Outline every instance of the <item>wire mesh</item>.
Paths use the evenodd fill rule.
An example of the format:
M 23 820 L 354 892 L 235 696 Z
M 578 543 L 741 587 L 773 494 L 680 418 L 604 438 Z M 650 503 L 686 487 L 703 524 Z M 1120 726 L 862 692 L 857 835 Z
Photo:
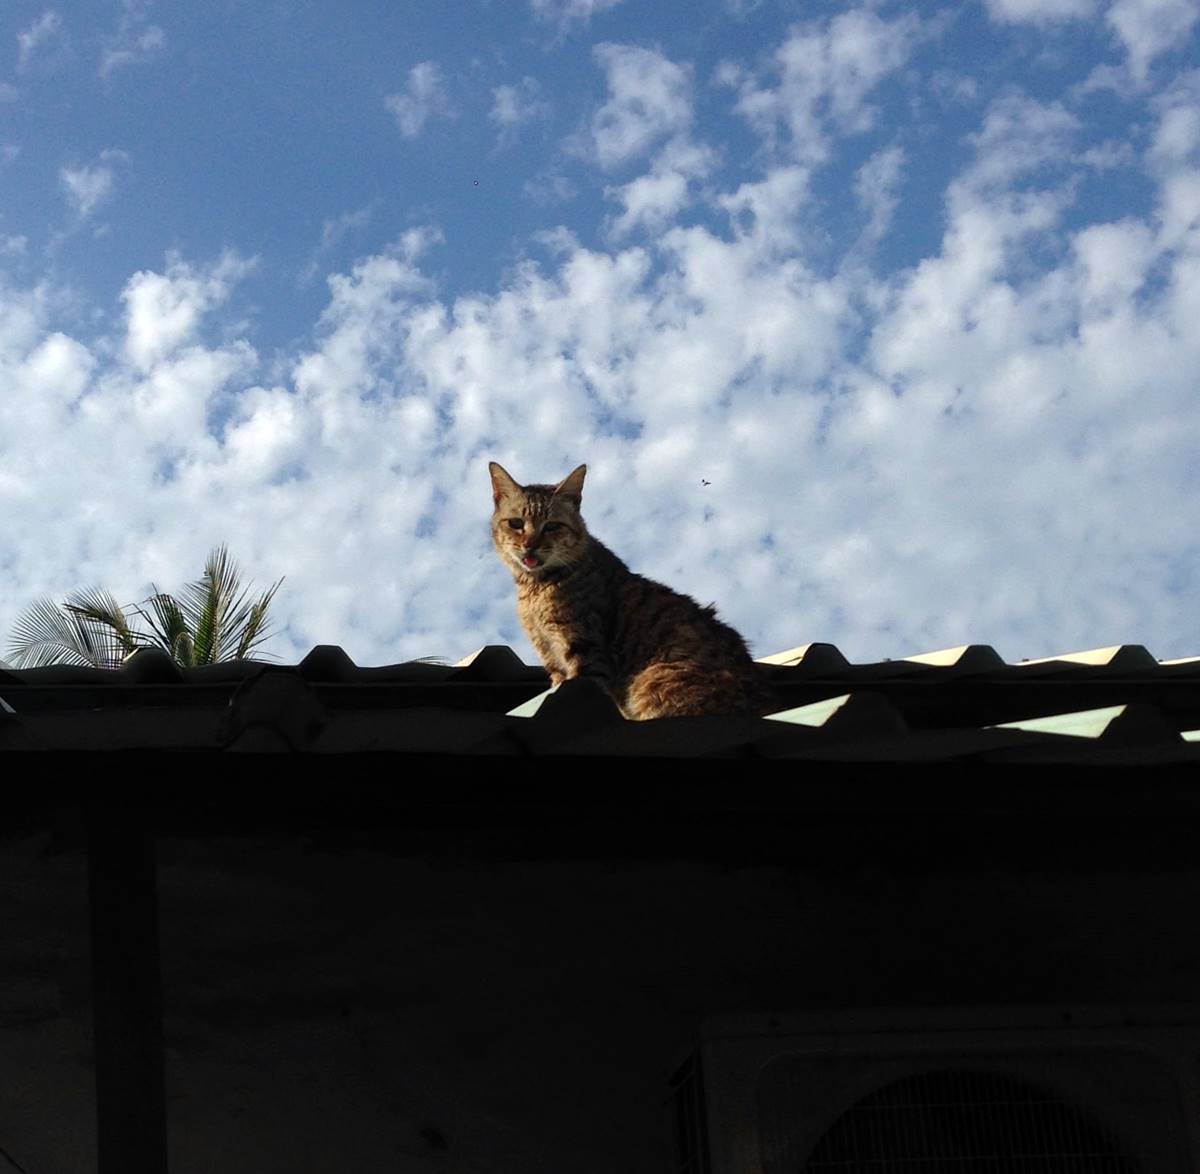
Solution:
M 947 1070 L 918 1073 L 893 1082 L 859 1100 L 832 1123 L 806 1158 L 796 1154 L 788 1164 L 799 1174 L 1141 1174 L 1139 1165 L 1116 1144 L 1089 1114 L 1033 1084 L 996 1072 Z

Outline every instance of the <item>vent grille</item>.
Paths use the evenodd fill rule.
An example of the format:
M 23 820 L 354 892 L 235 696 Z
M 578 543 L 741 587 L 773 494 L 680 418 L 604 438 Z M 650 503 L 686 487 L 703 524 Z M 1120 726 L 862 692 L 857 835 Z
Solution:
M 767 1170 L 805 1174 L 1044 1174 L 1142 1174 L 1140 1166 L 1117 1146 L 1089 1114 L 1035 1085 L 1000 1073 L 950 1070 L 919 1073 L 897 1080 L 860 1099 L 832 1123 L 809 1154 L 785 1154 L 787 1139 L 774 1129 L 775 1139 L 764 1136 L 764 1148 L 777 1159 L 766 1163 Z

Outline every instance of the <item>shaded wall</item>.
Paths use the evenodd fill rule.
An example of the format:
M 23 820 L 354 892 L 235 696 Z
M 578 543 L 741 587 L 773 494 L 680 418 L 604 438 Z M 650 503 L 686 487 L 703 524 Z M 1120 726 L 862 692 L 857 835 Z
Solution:
M 1190 1001 L 1200 989 L 1200 945 L 1191 929 L 1200 875 L 1182 851 L 1180 829 L 1110 820 L 1097 827 L 1066 819 L 1034 828 L 982 814 L 936 823 L 926 818 L 794 822 L 794 858 L 779 859 L 780 820 L 772 820 L 775 847 L 756 863 L 755 848 L 769 826 L 729 828 L 727 850 L 670 859 L 603 857 L 594 842 L 583 859 L 569 859 L 561 825 L 501 850 L 489 836 L 355 834 L 164 838 L 159 843 L 171 1161 L 175 1174 L 301 1174 L 333 1170 L 662 1173 L 667 1163 L 662 1107 L 667 1074 L 704 1015 L 737 1010 L 945 1003 Z M 0 1143 L 32 1174 L 65 1174 L 94 1167 L 84 856 L 78 847 L 38 831 L 4 845 L 0 858 L 4 961 L 0 986 Z

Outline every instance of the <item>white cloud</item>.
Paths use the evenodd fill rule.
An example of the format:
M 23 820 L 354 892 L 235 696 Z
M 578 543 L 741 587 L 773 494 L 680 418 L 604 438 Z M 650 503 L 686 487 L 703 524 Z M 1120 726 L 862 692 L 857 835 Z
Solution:
M 550 481 L 586 459 L 591 469 L 583 509 L 593 530 L 635 568 L 718 605 L 762 653 L 820 638 L 861 659 L 984 640 L 1010 659 L 1129 639 L 1165 656 L 1193 652 L 1200 555 L 1186 503 L 1197 491 L 1194 372 L 1200 368 L 1200 170 L 1187 79 L 1157 103 L 1143 175 L 1155 192 L 1153 206 L 1106 223 L 1073 202 L 1095 136 L 1065 105 L 1009 93 L 979 114 L 968 162 L 943 186 L 944 236 L 916 265 L 880 277 L 847 253 L 815 268 L 807 235 L 815 218 L 812 150 L 768 159 L 743 183 L 721 178 L 681 117 L 626 159 L 644 158 L 642 173 L 609 191 L 620 204 L 608 247 L 587 246 L 565 229 L 542 236 L 548 259 L 517 265 L 493 291 L 446 297 L 428 276 L 433 233 L 416 232 L 336 273 L 311 341 L 285 352 L 277 375 L 265 381 L 253 349 L 222 321 L 244 261 L 172 262 L 128 279 L 120 331 L 77 338 L 55 316 L 53 292 L 0 287 L 0 554 L 0 636 L 32 598 L 99 581 L 127 600 L 194 576 L 206 550 L 225 539 L 259 583 L 287 574 L 275 614 L 289 625 L 273 649 L 293 661 L 318 642 L 339 642 L 362 664 L 433 653 L 453 658 L 483 643 L 507 641 L 532 658 L 514 618 L 511 583 L 488 546 L 486 460 L 499 459 L 519 477 Z M 878 142 L 846 190 L 876 236 L 887 224 L 902 180 L 925 182 L 916 144 Z M 827 144 L 840 125 L 826 71 L 816 133 Z M 717 211 L 720 224 L 678 224 L 689 199 Z M 845 126 L 857 125 L 870 88 L 844 101 Z M 322 243 L 335 246 L 354 213 L 325 222 Z
M 775 143 L 779 123 L 787 128 L 791 155 L 799 162 L 809 164 L 824 162 L 829 156 L 832 132 L 857 135 L 873 127 L 878 112 L 866 99 L 884 79 L 900 70 L 910 57 L 921 29 L 920 19 L 912 12 L 887 21 L 868 9 L 851 9 L 827 21 L 795 26 L 773 57 L 773 69 L 780 76 L 777 87 L 764 87 L 755 76 L 729 63 L 718 71 L 718 81 L 738 89 L 737 111 L 771 144 Z
M 1118 412 L 1132 428 L 1148 387 L 1146 366 L 1134 357 L 1166 342 L 1156 324 L 1133 305 L 1159 252 L 1145 224 L 1095 225 L 1074 234 L 1072 254 L 1061 267 L 1033 279 L 1019 277 L 1030 237 L 1052 225 L 1062 200 L 1015 198 L 1001 187 L 980 188 L 968 174 L 953 192 L 951 221 L 940 256 L 924 261 L 898 289 L 894 308 L 875 329 L 874 354 L 879 370 L 915 407 L 953 419 L 987 421 L 992 433 L 988 444 L 1006 449 L 1031 441 L 1038 428 L 1059 430 L 1068 453 L 1087 436 L 1098 442 L 1097 421 L 1104 412 Z M 1053 472 L 1045 465 L 1030 482 L 1042 493 Z M 996 180 L 1019 172 L 984 165 L 975 167 Z M 1110 438 L 1117 447 L 1124 444 L 1114 432 Z M 1031 496 L 1019 508 L 1034 508 Z
M 852 426 L 857 442 L 866 443 L 906 419 L 902 466 L 922 457 L 946 462 L 945 503 L 971 517 L 997 558 L 996 541 L 1019 548 L 1017 517 L 1039 534 L 1045 556 L 1068 589 L 1079 635 L 1090 639 L 1099 626 L 1129 634 L 1137 625 L 1145 583 L 1130 581 L 1117 590 L 1116 564 L 1101 556 L 1130 541 L 1131 526 L 1151 528 L 1142 536 L 1170 556 L 1188 545 L 1172 521 L 1157 516 L 1150 502 L 1169 480 L 1187 475 L 1182 451 L 1194 438 L 1171 438 L 1169 420 L 1187 393 L 1185 377 L 1168 376 L 1145 356 L 1171 353 L 1185 371 L 1200 348 L 1182 328 L 1179 305 L 1193 297 L 1191 279 L 1158 295 L 1148 295 L 1148 278 L 1166 257 L 1180 278 L 1189 271 L 1182 250 L 1170 258 L 1163 234 L 1139 220 L 1090 225 L 1069 234 L 1070 250 L 1058 266 L 1030 275 L 1026 261 L 1032 238 L 1050 228 L 1069 199 L 1069 192 L 1022 193 L 1009 188 L 1054 150 L 1067 126 L 1060 110 L 1010 102 L 992 110 L 975 142 L 981 156 L 950 192 L 951 219 L 941 251 L 895 285 L 891 307 L 874 328 L 872 358 L 884 388 L 867 391 Z M 933 534 L 964 530 L 947 516 L 923 522 Z M 1023 125 L 1036 148 L 1010 152 L 1016 126 Z M 1090 564 L 1078 537 L 1087 532 L 1098 561 Z M 1029 616 L 1051 607 L 1048 583 Z M 1021 475 L 1003 483 L 1005 462 Z M 998 166 L 986 157 L 998 148 L 1004 159 Z M 1151 472 L 1154 451 L 1166 465 Z M 919 540 L 921 557 L 938 557 Z M 1020 555 L 1027 569 L 1034 554 Z M 960 495 L 969 485 L 969 507 Z
M 226 470 L 240 481 L 269 483 L 284 475 L 304 457 L 306 448 L 313 443 L 311 416 L 295 394 L 282 387 L 266 388 L 255 386 L 239 396 L 235 416 L 225 427 L 222 438 Z
M 1186 163 L 1200 152 L 1200 69 L 1181 76 L 1164 92 L 1155 98 L 1153 105 L 1159 119 L 1148 158 L 1155 167 L 1169 168 Z
M 1200 107 L 1178 105 L 1165 112 L 1156 133 L 1152 154 L 1159 159 L 1182 160 L 1195 153 L 1200 143 Z
M 493 89 L 493 103 L 488 119 L 499 128 L 498 147 L 508 147 L 516 140 L 518 129 L 522 124 L 547 116 L 550 107 L 540 96 L 540 86 L 534 78 L 525 76 L 518 85 L 502 85 Z
M 386 96 L 385 106 L 393 115 L 401 134 L 406 138 L 415 138 L 421 134 L 429 120 L 436 117 L 449 118 L 456 116 L 448 95 L 442 71 L 436 62 L 426 61 L 418 64 L 410 70 L 404 91 Z
M 1081 307 L 1087 315 L 1116 313 L 1129 304 L 1144 284 L 1159 251 L 1152 231 L 1147 225 L 1136 220 L 1126 220 L 1120 222 L 1091 225 L 1076 233 L 1071 243 L 1078 267 L 1078 285 Z
M 767 252 L 799 252 L 803 245 L 798 221 L 801 210 L 810 197 L 810 171 L 794 164 L 772 168 L 763 180 L 743 183 L 734 192 L 718 195 L 716 205 L 729 215 L 734 232 L 739 239 L 754 241 L 758 249 Z
M 1200 5 L 1194 0 L 1115 0 L 1105 18 L 1127 52 L 1129 70 L 1137 84 L 1144 83 L 1154 59 L 1164 53 L 1187 45 L 1192 28 L 1200 18 Z
M 585 25 L 593 16 L 613 8 L 620 4 L 624 0 L 530 0 L 530 6 L 535 18 L 541 21 L 557 25 L 560 31 L 564 32 L 572 27 Z
M 352 233 L 361 231 L 369 225 L 374 215 L 376 205 L 370 204 L 360 208 L 343 213 L 336 217 L 325 219 L 322 223 L 321 239 L 300 276 L 301 283 L 306 284 L 316 276 L 322 260 L 337 247 L 344 238 Z
M 85 346 L 59 332 L 51 332 L 29 353 L 23 365 L 23 373 L 31 388 L 36 387 L 41 393 L 51 395 L 60 402 L 71 403 L 78 399 L 88 382 L 95 365 L 95 359 Z
M 293 660 L 317 642 L 340 642 L 363 664 L 433 653 L 454 657 L 484 642 L 510 641 L 529 656 L 512 613 L 511 586 L 486 544 L 488 458 L 529 479 L 552 479 L 583 459 L 592 466 L 584 506 L 593 529 L 637 568 L 720 605 L 764 653 L 811 638 L 835 639 L 851 656 L 892 655 L 967 640 L 993 641 L 1011 658 L 1111 640 L 1145 640 L 1161 655 L 1183 652 L 1193 594 L 1165 592 L 1164 575 L 1190 575 L 1188 519 L 1160 504 L 1191 483 L 1199 427 L 1186 410 L 1200 349 L 1192 328 L 1200 279 L 1183 246 L 1166 255 L 1157 229 L 1137 219 L 1075 231 L 1062 264 L 1015 285 L 1007 268 L 1034 230 L 1000 178 L 1020 173 L 976 164 L 959 180 L 945 242 L 921 267 L 892 279 L 870 318 L 871 346 L 860 362 L 845 358 L 845 334 L 861 311 L 848 275 L 814 275 L 795 254 L 795 210 L 806 197 L 806 171 L 791 164 L 726 198 L 739 230 L 726 240 L 701 227 L 668 230 L 653 249 L 591 250 L 563 236 L 548 267 L 525 264 L 496 293 L 443 300 L 418 267 L 429 236 L 417 234 L 333 279 L 316 340 L 277 387 L 253 384 L 254 356 L 243 344 L 206 348 L 198 324 L 219 309 L 237 265 L 172 266 L 127 285 L 130 368 L 113 367 L 106 351 L 43 328 L 45 309 L 7 295 L 5 322 L 24 304 L 24 328 L 0 339 L 0 362 L 28 373 L 0 395 L 0 508 L 22 523 L 9 533 L 17 567 L 0 587 L 0 631 L 34 595 L 99 580 L 133 600 L 150 578 L 185 580 L 210 544 L 228 539 L 257 580 L 289 576 L 276 613 L 289 627 L 274 649 Z M 59 451 L 105 454 L 91 461 L 41 460 L 38 442 L 14 448 L 8 421 L 19 414 L 26 438 L 55 435 Z M 74 520 L 67 498 L 126 502 L 119 512 Z M 1142 277 L 1166 259 L 1172 277 L 1149 296 Z M 876 164 L 881 191 L 899 164 L 893 156 Z M 1000 141 L 981 127 L 977 153 Z M 35 536 L 50 528 L 57 537 L 52 551 Z M 111 436 L 121 436 L 121 461 L 111 460 Z
M 1200 168 L 1178 168 L 1170 171 L 1162 180 L 1157 214 L 1160 239 L 1165 247 L 1180 248 L 1195 242 L 1196 230 L 1200 222 Z
M 177 258 L 171 260 L 165 272 L 141 271 L 130 278 L 120 296 L 126 307 L 126 331 L 123 349 L 125 356 L 138 370 L 147 371 L 194 339 L 202 317 L 226 300 L 234 284 L 252 270 L 255 263 L 228 252 L 213 266 L 200 271 Z
M 102 78 L 107 78 L 116 70 L 150 61 L 162 54 L 166 46 L 166 34 L 160 26 L 149 23 L 147 18 L 152 4 L 146 0 L 123 0 L 121 16 L 117 31 L 114 35 L 104 38 L 99 73 Z
M 1080 162 L 1097 171 L 1113 171 L 1119 168 L 1133 166 L 1137 156 L 1132 144 L 1126 140 L 1109 140 L 1084 149 L 1078 156 Z
M 856 175 L 854 187 L 855 195 L 868 216 L 868 223 L 864 233 L 864 241 L 871 243 L 881 240 L 887 232 L 899 201 L 897 190 L 901 183 L 906 157 L 902 147 L 893 145 L 873 154 L 860 168 Z
M 1196 239 L 1200 223 L 1200 71 L 1193 71 L 1181 76 L 1152 102 L 1159 119 L 1150 148 L 1146 153 L 1147 164 L 1159 181 L 1159 201 L 1157 210 L 1158 240 L 1163 249 L 1185 248 Z
M 999 23 L 1027 23 L 1042 26 L 1051 25 L 1069 20 L 1087 18 L 1094 14 L 1096 0 L 985 0 L 989 16 Z
M 113 186 L 113 176 L 111 168 L 82 166 L 78 168 L 63 168 L 60 172 L 60 179 L 69 199 L 77 212 L 85 217 L 110 194 Z
M 973 188 L 1005 185 L 1048 164 L 1060 164 L 1070 160 L 1075 137 L 1081 126 L 1079 119 L 1059 103 L 1041 103 L 1020 93 L 1012 93 L 994 101 L 987 109 L 981 130 L 968 139 L 976 147 L 976 159 L 964 178 Z
M 368 225 L 372 219 L 374 206 L 368 205 L 361 208 L 344 213 L 337 217 L 323 220 L 320 247 L 323 251 L 335 247 L 349 232 L 360 230 Z
M 606 197 L 620 201 L 624 211 L 612 222 L 611 230 L 615 237 L 622 237 L 637 228 L 652 232 L 662 230 L 690 201 L 690 184 L 710 174 L 716 164 L 716 155 L 711 149 L 679 137 L 667 143 L 654 159 L 650 171 L 622 186 L 605 188 Z
M 690 69 L 671 61 L 656 51 L 637 46 L 606 43 L 594 47 L 593 56 L 606 72 L 609 98 L 591 117 L 585 151 L 601 168 L 611 169 L 642 155 L 662 139 L 687 129 L 692 117 Z
M 96 208 L 111 196 L 115 183 L 114 165 L 128 162 L 128 156 L 124 151 L 104 150 L 95 164 L 75 167 L 65 166 L 59 172 L 60 185 L 70 205 L 80 219 L 87 219 Z
M 538 204 L 545 205 L 564 203 L 574 198 L 579 193 L 576 185 L 559 171 L 552 169 L 545 169 L 524 182 L 522 189 L 527 198 Z
M 979 84 L 976 78 L 944 70 L 937 70 L 929 78 L 931 92 L 946 103 L 969 105 L 975 102 L 978 94 Z
M 34 594 L 59 593 L 102 579 L 124 599 L 143 598 L 150 586 L 128 567 L 156 565 L 164 542 L 176 550 L 178 567 L 195 539 L 196 517 L 179 531 L 155 511 L 165 505 L 163 469 L 203 453 L 211 442 L 206 427 L 208 410 L 226 383 L 246 380 L 253 361 L 252 352 L 242 343 L 215 350 L 192 346 L 147 373 L 137 372 L 114 360 L 116 348 L 107 338 L 88 346 L 49 325 L 58 296 L 40 287 L 31 294 L 0 290 L 0 366 L 7 372 L 0 398 L 0 511 L 17 518 L 29 541 L 5 552 L 14 555 L 23 583 L 0 591 L 0 610 L 5 611 L 4 635 L 10 633 L 14 606 L 24 608 Z M 67 566 L 54 551 L 61 540 L 72 553 Z M 26 593 L 24 576 L 33 576 L 41 586 Z
M 675 217 L 688 200 L 688 176 L 682 171 L 668 168 L 656 170 L 633 181 L 619 189 L 606 189 L 606 195 L 620 199 L 625 209 L 612 225 L 612 232 L 616 237 L 624 236 L 638 226 L 653 232 Z
M 17 35 L 18 47 L 18 71 L 25 72 L 36 67 L 51 68 L 61 60 L 66 51 L 66 34 L 62 18 L 56 10 L 47 9 L 26 29 Z

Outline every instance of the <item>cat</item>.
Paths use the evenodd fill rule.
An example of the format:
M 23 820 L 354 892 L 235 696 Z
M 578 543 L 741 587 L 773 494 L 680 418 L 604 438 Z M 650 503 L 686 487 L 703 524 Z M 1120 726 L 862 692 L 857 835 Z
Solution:
M 495 549 L 516 583 L 518 617 L 555 685 L 579 677 L 592 677 L 608 692 L 625 718 L 633 720 L 700 714 L 762 714 L 769 710 L 773 699 L 740 634 L 717 618 L 714 609 L 632 571 L 616 554 L 590 534 L 579 511 L 587 465 L 580 465 L 557 485 L 519 485 L 498 463 L 489 462 L 494 508 L 490 527 Z

